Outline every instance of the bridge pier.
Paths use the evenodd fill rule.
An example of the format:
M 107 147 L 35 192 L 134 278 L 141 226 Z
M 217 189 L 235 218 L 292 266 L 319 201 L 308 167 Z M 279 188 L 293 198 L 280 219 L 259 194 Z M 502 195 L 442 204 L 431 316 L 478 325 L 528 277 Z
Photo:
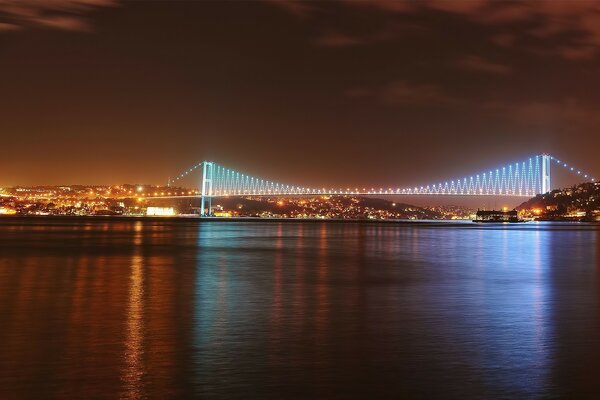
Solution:
M 213 181 L 214 163 L 205 161 L 202 167 L 203 172 L 202 173 L 201 196 L 201 217 L 212 216 L 212 203 L 213 185 Z M 208 208 L 208 212 L 206 211 L 206 207 Z
M 542 175 L 541 190 L 542 194 L 548 193 L 552 190 L 551 181 L 551 175 L 550 171 L 551 167 L 551 161 L 552 157 L 547 154 L 542 154 Z

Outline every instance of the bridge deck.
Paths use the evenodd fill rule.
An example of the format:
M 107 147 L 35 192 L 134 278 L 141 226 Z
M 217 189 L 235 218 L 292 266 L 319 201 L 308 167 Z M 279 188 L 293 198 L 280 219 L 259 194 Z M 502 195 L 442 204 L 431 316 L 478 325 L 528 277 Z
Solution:
M 205 197 L 219 198 L 238 197 L 277 197 L 281 196 L 290 197 L 317 196 L 459 196 L 464 197 L 497 196 L 516 197 L 529 198 L 535 196 L 531 194 L 509 194 L 487 193 L 476 194 L 456 193 L 405 193 L 387 192 L 351 192 L 345 193 L 336 192 L 314 193 L 264 193 L 258 194 L 246 193 L 222 195 L 206 195 Z M 203 196 L 199 194 L 197 195 L 165 196 L 145 196 L 144 199 L 158 199 L 181 198 L 200 198 Z

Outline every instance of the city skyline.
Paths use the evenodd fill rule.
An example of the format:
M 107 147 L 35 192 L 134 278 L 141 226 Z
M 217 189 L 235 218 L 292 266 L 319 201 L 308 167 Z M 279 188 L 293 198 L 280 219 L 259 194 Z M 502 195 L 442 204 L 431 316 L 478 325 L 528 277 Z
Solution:
M 594 148 L 598 143 L 593 109 L 598 102 L 596 86 L 598 7 L 592 2 L 543 2 L 535 5 L 521 2 L 491 3 L 475 1 L 409 3 L 396 1 L 350 2 L 128 2 L 97 0 L 82 2 L 29 2 L 0 6 L 0 54 L 3 58 L 3 95 L 0 123 L 4 144 L 12 149 L 2 160 L 1 186 L 37 184 L 113 184 L 121 182 L 162 183 L 193 162 L 208 158 L 259 175 L 307 185 L 362 185 L 376 175 L 385 184 L 411 185 L 448 179 L 534 153 L 549 152 L 573 161 L 592 173 L 600 169 Z

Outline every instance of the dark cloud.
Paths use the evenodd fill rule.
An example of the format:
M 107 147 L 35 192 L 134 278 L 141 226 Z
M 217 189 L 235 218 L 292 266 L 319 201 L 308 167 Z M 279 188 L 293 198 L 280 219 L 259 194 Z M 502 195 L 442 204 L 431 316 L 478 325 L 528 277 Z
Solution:
M 562 126 L 560 127 L 574 126 L 578 128 L 593 129 L 600 123 L 600 117 L 594 108 L 575 98 L 570 97 L 552 101 L 548 100 L 534 100 L 519 102 L 482 102 L 480 105 L 481 110 L 486 110 L 495 112 L 518 123 L 528 126 L 547 127 Z
M 388 23 L 372 31 L 359 33 L 344 33 L 336 31 L 327 31 L 316 39 L 316 43 L 321 46 L 330 47 L 345 47 L 370 44 L 375 44 L 397 40 L 400 37 L 407 37 L 413 35 L 426 33 L 427 29 L 423 26 L 418 24 L 404 21 L 398 22 Z
M 460 103 L 460 99 L 451 95 L 438 86 L 430 84 L 424 84 L 412 83 L 404 81 L 395 81 L 383 87 L 380 93 L 382 99 L 385 103 L 393 105 L 402 105 L 406 104 L 413 105 L 421 105 L 434 106 L 439 104 L 446 105 L 452 105 Z
M 466 19 L 470 23 L 499 28 L 504 27 L 512 33 L 493 34 L 489 39 L 493 43 L 502 46 L 516 46 L 521 42 L 535 42 L 535 44 L 523 45 L 523 49 L 539 54 L 553 54 L 566 59 L 588 59 L 595 56 L 600 48 L 600 2 L 584 0 L 495 1 L 479 0 L 425 0 L 419 1 L 397 0 L 343 0 L 336 2 L 309 2 L 268 0 L 287 9 L 291 12 L 305 16 L 316 14 L 315 10 L 335 6 L 357 11 L 369 9 L 387 13 L 393 16 L 411 16 L 418 18 L 429 12 L 443 13 Z M 343 44 L 353 44 L 369 42 L 379 34 L 380 30 L 374 29 L 374 33 L 364 33 L 365 37 L 340 33 L 330 42 Z M 328 35 L 317 40 L 317 44 L 328 43 Z M 388 39 L 391 31 L 385 30 Z M 396 31 L 396 37 L 404 32 Z M 339 40 L 343 38 L 348 39 L 351 35 L 351 40 Z
M 463 99 L 454 96 L 447 92 L 441 87 L 432 84 L 414 83 L 406 81 L 394 81 L 379 87 L 365 88 L 358 88 L 352 89 L 346 92 L 349 97 L 356 98 L 367 98 L 380 100 L 381 103 L 393 106 L 429 106 L 427 107 L 458 105 L 464 103 Z
M 326 33 L 319 37 L 318 37 L 316 41 L 318 45 L 328 47 L 343 47 L 359 45 L 367 43 L 367 41 L 365 38 L 357 37 L 351 35 L 339 33 Z
M 17 30 L 18 28 L 18 26 L 13 24 L 8 23 L 4 23 L 0 22 L 0 32 L 4 31 L 8 31 Z
M 456 96 L 440 86 L 426 83 L 414 83 L 406 81 L 394 81 L 381 86 L 356 88 L 347 91 L 346 95 L 350 98 L 359 100 L 376 101 L 384 105 L 405 109 L 409 107 L 418 107 L 431 111 L 441 107 L 457 111 L 461 109 L 466 110 L 470 113 L 476 113 L 510 121 L 526 127 L 573 129 L 579 130 L 593 129 L 600 124 L 600 117 L 594 107 L 575 97 L 568 97 L 553 99 L 546 99 L 535 97 L 520 100 L 497 98 L 492 94 L 479 98 Z
M 285 11 L 286 11 L 299 17 L 306 17 L 315 9 L 313 3 L 305 1 L 285 0 L 261 0 L 268 3 L 278 7 Z
M 596 1 L 578 0 L 579 1 L 556 0 L 489 2 L 465 0 L 448 1 L 438 0 L 428 3 L 431 8 L 439 8 L 447 12 L 461 15 L 474 23 L 492 25 L 497 27 L 506 26 L 511 27 L 516 36 L 532 37 L 546 41 L 540 44 L 545 48 L 554 47 L 554 54 L 569 59 L 580 59 L 593 57 L 600 47 L 600 3 Z M 516 44 L 515 36 L 495 36 L 495 41 L 499 44 L 505 46 Z M 531 46 L 527 48 L 535 51 L 540 50 L 538 46 Z
M 482 57 L 474 55 L 470 55 L 461 58 L 454 63 L 457 68 L 462 69 L 468 71 L 481 72 L 499 75 L 507 75 L 511 73 L 512 69 L 510 66 L 499 63 L 494 62 L 487 60 Z
M 380 9 L 397 13 L 400 12 L 409 12 L 415 10 L 418 6 L 418 2 L 410 1 L 384 0 L 342 0 L 339 2 L 351 6 L 362 7 L 366 6 Z
M 490 41 L 495 44 L 499 46 L 505 47 L 509 47 L 514 46 L 517 40 L 517 36 L 515 34 L 507 33 L 499 33 L 490 37 Z
M 0 31 L 15 30 L 37 27 L 65 30 L 78 31 L 90 30 L 90 27 L 84 15 L 99 7 L 113 6 L 117 4 L 117 0 L 0 0 Z

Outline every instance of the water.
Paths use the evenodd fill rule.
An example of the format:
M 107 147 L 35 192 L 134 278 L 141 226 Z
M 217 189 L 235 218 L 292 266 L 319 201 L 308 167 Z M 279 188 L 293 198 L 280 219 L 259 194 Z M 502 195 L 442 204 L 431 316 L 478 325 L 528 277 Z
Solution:
M 150 398 L 265 399 L 296 398 L 344 399 L 361 398 L 597 398 L 600 393 L 600 225 L 543 223 L 514 225 L 330 223 L 284 222 L 203 222 L 188 220 L 30 219 L 0 218 L 0 399 Z

